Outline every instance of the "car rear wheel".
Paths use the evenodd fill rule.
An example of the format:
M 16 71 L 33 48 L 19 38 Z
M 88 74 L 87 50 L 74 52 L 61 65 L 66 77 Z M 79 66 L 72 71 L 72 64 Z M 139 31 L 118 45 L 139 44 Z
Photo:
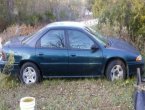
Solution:
M 107 79 L 112 81 L 117 80 L 122 80 L 126 78 L 126 68 L 124 63 L 120 60 L 114 60 L 110 62 L 107 67 L 106 72 Z
M 40 82 L 41 78 L 40 71 L 37 66 L 33 63 L 27 62 L 29 63 L 24 63 L 21 68 L 20 73 L 20 79 L 22 83 L 29 85 L 30 84 L 34 84 Z

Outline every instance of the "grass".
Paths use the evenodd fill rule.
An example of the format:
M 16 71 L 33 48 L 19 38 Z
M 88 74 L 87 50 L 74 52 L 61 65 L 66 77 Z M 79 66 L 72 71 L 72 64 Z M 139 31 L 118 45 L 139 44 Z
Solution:
M 0 73 L 0 87 L 1 89 L 5 89 L 9 88 L 7 89 L 13 88 L 20 85 L 19 84 L 18 82 L 19 82 L 17 78 L 9 75 L 7 75 Z
M 4 99 L 3 100 L 0 104 L 0 110 L 19 110 L 19 100 L 23 97 L 27 96 L 31 96 L 36 98 L 37 108 L 37 110 L 117 110 L 132 110 L 133 108 L 133 95 L 134 89 L 135 79 L 129 79 L 125 81 L 114 82 L 110 82 L 105 79 L 95 78 L 97 79 L 49 79 L 45 80 L 41 83 L 40 84 L 27 86 L 19 84 L 18 82 L 12 83 L 12 86 L 8 86 L 4 88 L 0 88 L 0 99 Z M 13 82 L 12 78 L 9 82 Z
M 0 110 L 8 110 L 9 109 L 4 101 L 1 101 L 0 104 Z

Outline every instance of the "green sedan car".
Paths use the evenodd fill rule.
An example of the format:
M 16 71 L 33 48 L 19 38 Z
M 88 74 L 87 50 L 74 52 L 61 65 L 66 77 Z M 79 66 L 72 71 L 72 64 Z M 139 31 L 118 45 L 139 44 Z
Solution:
M 136 68 L 140 68 L 142 74 L 143 70 L 144 62 L 142 57 L 135 47 L 123 40 L 115 38 L 109 37 L 105 37 L 99 34 L 90 28 L 81 24 L 77 22 L 54 22 L 44 27 L 34 34 L 30 36 L 21 36 L 14 38 L 10 40 L 4 44 L 2 50 L 2 54 L 0 64 L 1 69 L 3 69 L 5 64 L 7 64 L 8 58 L 11 52 L 14 54 L 15 61 L 11 70 L 11 74 L 18 76 L 21 81 L 26 84 L 31 84 L 40 82 L 44 78 L 57 78 L 64 77 L 62 78 L 83 77 L 91 77 L 106 76 L 108 80 L 114 81 L 115 80 L 124 79 L 132 75 L 136 74 Z

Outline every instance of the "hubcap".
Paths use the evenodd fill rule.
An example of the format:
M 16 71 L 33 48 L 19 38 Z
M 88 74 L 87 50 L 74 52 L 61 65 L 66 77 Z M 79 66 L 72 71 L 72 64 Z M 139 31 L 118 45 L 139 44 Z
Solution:
M 112 81 L 115 80 L 123 79 L 123 69 L 120 65 L 116 65 L 111 69 Z
M 29 84 L 35 83 L 36 81 L 36 72 L 33 67 L 28 67 L 24 69 L 23 72 L 23 79 L 24 83 Z

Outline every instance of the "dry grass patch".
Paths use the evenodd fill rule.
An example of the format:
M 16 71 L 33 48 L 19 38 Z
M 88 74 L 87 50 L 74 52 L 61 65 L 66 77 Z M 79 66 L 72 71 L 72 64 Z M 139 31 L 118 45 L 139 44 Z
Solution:
M 132 110 L 133 108 L 133 99 L 134 83 L 135 79 L 130 79 L 123 82 L 124 81 L 118 82 L 113 82 L 115 83 L 110 82 L 105 79 L 49 79 L 51 80 L 46 80 L 44 81 L 40 84 L 28 86 L 22 85 L 16 86 L 12 88 L 3 90 L 0 89 L 0 95 L 8 106 L 6 107 L 9 107 L 9 110 L 18 110 L 19 108 L 19 102 L 20 98 L 27 96 L 32 96 L 36 98 L 37 104 L 37 110 L 66 110 L 117 110 Z
M 11 38 L 18 36 L 29 35 L 37 31 L 41 28 L 44 27 L 45 24 L 40 24 L 33 26 L 24 24 L 20 25 L 15 24 L 17 25 L 12 25 L 5 30 L 4 31 L 3 33 L 0 33 L 0 38 L 1 36 L 2 40 L 3 43 L 7 41 Z

